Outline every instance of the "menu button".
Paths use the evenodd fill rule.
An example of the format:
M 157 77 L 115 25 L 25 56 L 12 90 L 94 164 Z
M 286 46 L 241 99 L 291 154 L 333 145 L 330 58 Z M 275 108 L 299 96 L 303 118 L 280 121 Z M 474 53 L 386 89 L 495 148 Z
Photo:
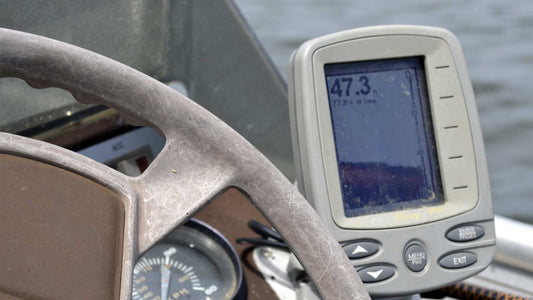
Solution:
M 415 272 L 419 272 L 423 270 L 427 264 L 427 257 L 426 253 L 424 249 L 421 245 L 417 244 L 411 244 L 405 251 L 404 256 L 404 260 L 407 266 L 410 270 Z

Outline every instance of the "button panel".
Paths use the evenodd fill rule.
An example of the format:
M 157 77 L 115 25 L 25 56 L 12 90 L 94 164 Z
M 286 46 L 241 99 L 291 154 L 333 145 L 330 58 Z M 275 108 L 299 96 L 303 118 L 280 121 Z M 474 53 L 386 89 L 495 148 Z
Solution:
M 478 225 L 466 225 L 457 227 L 449 231 L 446 235 L 449 240 L 456 242 L 465 242 L 475 240 L 482 237 L 484 234 L 484 228 Z
M 412 244 L 405 250 L 404 255 L 404 259 L 405 263 L 410 270 L 415 272 L 419 272 L 423 270 L 427 264 L 427 257 L 425 249 L 419 244 Z
M 350 243 L 344 246 L 343 245 L 343 249 L 348 257 L 348 258 L 353 259 L 357 259 L 367 257 L 372 255 L 376 253 L 379 249 L 379 244 L 374 242 L 371 242 L 365 241 L 363 242 L 356 242 Z
M 358 274 L 361 279 L 363 283 L 372 283 L 382 281 L 387 279 L 393 276 L 395 272 L 393 267 L 385 265 L 374 266 L 366 267 L 358 271 Z
M 463 268 L 469 266 L 473 264 L 477 261 L 477 255 L 473 253 L 467 252 L 455 252 L 457 253 L 452 253 L 445 256 L 440 259 L 439 263 L 442 267 L 450 269 L 454 269 Z

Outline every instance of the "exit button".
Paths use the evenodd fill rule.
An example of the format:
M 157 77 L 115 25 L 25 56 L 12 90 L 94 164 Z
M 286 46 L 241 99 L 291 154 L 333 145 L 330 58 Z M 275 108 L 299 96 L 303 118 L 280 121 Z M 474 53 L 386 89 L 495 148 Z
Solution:
M 444 268 L 453 269 L 463 268 L 469 266 L 473 264 L 477 261 L 477 255 L 473 253 L 467 252 L 458 252 L 456 253 L 448 254 L 439 260 L 439 264 Z

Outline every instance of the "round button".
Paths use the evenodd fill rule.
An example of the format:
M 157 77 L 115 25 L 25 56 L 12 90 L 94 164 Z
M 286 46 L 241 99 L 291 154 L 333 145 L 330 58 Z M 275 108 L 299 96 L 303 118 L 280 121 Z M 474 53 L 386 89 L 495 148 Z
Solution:
M 427 257 L 426 253 L 424 249 L 421 245 L 417 244 L 411 244 L 405 251 L 404 256 L 404 260 L 407 266 L 411 271 L 415 272 L 419 272 L 423 270 L 427 264 Z

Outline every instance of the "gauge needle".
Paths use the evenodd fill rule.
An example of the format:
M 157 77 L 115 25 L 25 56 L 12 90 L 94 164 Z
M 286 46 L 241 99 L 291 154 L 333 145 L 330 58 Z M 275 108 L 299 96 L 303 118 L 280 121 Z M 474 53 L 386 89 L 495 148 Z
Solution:
M 170 281 L 171 272 L 168 266 L 162 265 L 161 268 L 161 299 L 163 300 L 167 300 L 168 296 L 169 283 Z

